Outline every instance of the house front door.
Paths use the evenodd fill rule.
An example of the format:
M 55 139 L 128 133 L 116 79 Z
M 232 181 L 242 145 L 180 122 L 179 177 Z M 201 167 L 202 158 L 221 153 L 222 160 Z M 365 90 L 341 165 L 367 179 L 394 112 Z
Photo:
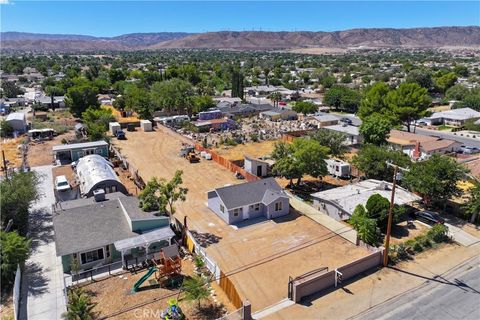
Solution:
M 249 219 L 249 213 L 248 211 L 250 210 L 243 210 L 243 220 L 245 220 Z
M 262 167 L 263 166 L 259 165 L 257 167 L 257 174 L 255 174 L 259 177 L 263 176 L 262 175 Z

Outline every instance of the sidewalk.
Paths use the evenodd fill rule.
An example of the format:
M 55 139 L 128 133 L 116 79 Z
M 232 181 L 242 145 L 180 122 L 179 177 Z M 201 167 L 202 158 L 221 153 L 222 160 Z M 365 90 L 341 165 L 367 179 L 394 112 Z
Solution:
M 63 272 L 60 258 L 56 256 L 52 218 L 51 206 L 54 202 L 54 196 L 52 176 L 52 166 L 33 167 L 32 170 L 42 175 L 40 184 L 38 188 L 42 194 L 40 199 L 33 205 L 30 211 L 30 223 L 29 230 L 32 241 L 31 248 L 31 257 L 26 261 L 25 270 L 25 275 L 23 278 L 21 296 L 20 319 L 37 320 L 50 320 L 61 319 L 61 315 L 66 311 L 65 297 L 63 291 L 64 286 L 63 281 Z
M 343 288 L 308 297 L 300 303 L 287 307 L 262 319 L 301 319 L 305 320 L 314 319 L 347 319 L 353 317 L 390 299 L 394 299 L 406 292 L 413 291 L 425 283 L 441 279 L 443 275 L 462 263 L 480 254 L 480 244 L 465 247 L 454 244 L 450 244 L 437 249 L 433 249 L 415 256 L 414 261 L 403 262 L 393 267 L 385 268 L 367 275 L 362 278 L 346 283 Z

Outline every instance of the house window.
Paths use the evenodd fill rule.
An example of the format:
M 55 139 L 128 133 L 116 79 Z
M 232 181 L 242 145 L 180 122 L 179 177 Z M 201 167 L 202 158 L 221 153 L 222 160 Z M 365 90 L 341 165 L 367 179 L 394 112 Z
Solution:
M 260 204 L 258 203 L 254 205 L 254 209 L 255 211 L 259 211 L 260 209 Z
M 105 248 L 106 257 L 108 257 L 106 258 L 110 257 L 110 247 L 108 244 Z
M 96 149 L 95 152 L 96 154 L 100 154 L 101 156 L 102 152 L 102 149 L 98 148 L 100 149 Z
M 236 217 L 240 215 L 241 214 L 243 214 L 243 208 L 237 208 L 233 210 L 233 215 Z
M 111 191 L 112 193 L 117 192 L 117 186 L 111 186 Z
M 90 155 L 94 154 L 94 149 L 85 149 L 87 150 L 83 150 L 85 151 L 85 155 Z
M 81 254 L 81 264 L 84 264 L 104 259 L 104 249 L 102 248 L 91 251 L 82 253 Z
M 221 203 L 220 206 L 220 210 L 223 214 L 225 211 L 225 209 L 223 205 Z
M 282 209 L 282 202 L 279 202 L 275 203 L 275 211 L 281 211 Z

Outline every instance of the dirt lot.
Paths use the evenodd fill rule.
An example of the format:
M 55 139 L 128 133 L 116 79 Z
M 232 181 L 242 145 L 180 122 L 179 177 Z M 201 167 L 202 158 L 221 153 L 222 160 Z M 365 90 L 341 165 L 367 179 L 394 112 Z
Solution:
M 189 229 L 205 240 L 208 254 L 215 260 L 225 274 L 229 275 L 242 298 L 248 298 L 252 303 L 253 311 L 259 310 L 279 301 L 287 296 L 288 276 L 297 276 L 313 269 L 326 266 L 330 268 L 348 263 L 367 254 L 366 249 L 354 246 L 308 218 L 293 212 L 288 216 L 271 221 L 263 221 L 236 229 L 226 224 L 206 206 L 206 192 L 226 184 L 239 183 L 230 171 L 211 161 L 203 160 L 196 164 L 191 164 L 178 156 L 182 141 L 190 144 L 190 141 L 163 127 L 154 132 L 127 132 L 127 140 L 123 141 L 114 140 L 114 144 L 120 148 L 122 153 L 147 182 L 152 176 L 171 178 L 175 170 L 183 170 L 184 184 L 189 190 L 186 202 L 177 205 L 177 217 L 180 221 L 187 215 Z
M 4 151 L 6 160 L 8 161 L 8 167 L 11 168 L 17 167 L 21 166 L 22 162 L 20 144 L 21 146 L 22 142 L 27 138 L 23 137 L 17 137 L 19 138 L 2 139 L 1 146 L 2 151 Z M 3 163 L 2 166 L 3 168 Z
M 48 165 L 52 164 L 53 158 L 52 147 L 56 145 L 62 144 L 62 140 L 71 140 L 75 138 L 75 135 L 73 131 L 70 131 L 66 133 L 59 135 L 55 137 L 51 140 L 41 141 L 32 141 L 29 143 L 29 147 L 27 155 L 28 162 L 31 167 L 39 166 Z
M 120 111 L 119 111 L 112 106 L 108 105 L 102 105 L 102 108 L 104 108 L 112 110 L 113 115 L 118 122 L 121 123 L 132 122 L 136 122 L 140 120 L 139 118 L 135 116 L 127 117 L 122 117 Z
M 243 160 L 245 155 L 247 155 L 255 158 L 259 158 L 270 154 L 273 150 L 274 146 L 277 141 L 265 141 L 261 142 L 257 142 L 242 144 L 233 147 L 223 146 L 213 150 L 220 155 L 230 160 Z
M 426 234 L 429 230 L 426 226 L 422 224 L 417 221 L 414 221 L 415 228 L 407 228 L 407 221 L 403 221 L 393 226 L 392 231 L 391 244 L 399 244 L 404 242 L 410 239 L 412 239 L 418 236 Z
M 148 271 L 144 270 L 136 274 L 126 273 L 82 286 L 89 293 L 92 298 L 93 302 L 97 304 L 94 310 L 98 313 L 98 318 L 134 307 L 136 309 L 113 316 L 114 319 L 135 319 L 138 313 L 148 315 L 140 319 L 158 319 L 155 315 L 155 311 L 166 309 L 168 300 L 172 298 L 179 298 L 179 288 L 166 288 L 160 287 L 155 282 L 155 278 L 153 275 L 142 285 L 137 293 L 132 294 L 131 290 L 134 284 Z M 221 317 L 226 313 L 235 309 L 230 303 L 220 288 L 214 282 L 212 285 L 212 295 L 206 300 L 202 301 L 202 306 L 206 309 L 210 309 L 214 314 L 205 315 L 197 312 L 196 302 L 189 302 L 181 299 L 184 295 L 180 294 L 180 307 L 189 319 L 209 319 Z M 182 275 L 189 276 L 193 274 L 193 263 L 189 256 L 182 261 Z M 153 302 L 154 299 L 158 299 L 157 301 Z M 143 306 L 139 305 L 149 303 Z

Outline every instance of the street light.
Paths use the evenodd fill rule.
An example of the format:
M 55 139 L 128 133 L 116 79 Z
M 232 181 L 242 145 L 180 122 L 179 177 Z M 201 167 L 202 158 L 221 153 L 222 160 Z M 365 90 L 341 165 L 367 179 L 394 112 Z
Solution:
M 409 169 L 403 168 L 393 164 L 387 161 L 386 163 L 388 167 L 392 167 L 394 168 L 392 188 L 391 197 L 388 215 L 387 230 L 386 234 L 383 264 L 386 267 L 388 264 L 388 258 L 390 241 L 391 231 L 393 216 L 394 202 L 396 185 L 396 181 L 401 179 L 403 171 L 410 171 Z

